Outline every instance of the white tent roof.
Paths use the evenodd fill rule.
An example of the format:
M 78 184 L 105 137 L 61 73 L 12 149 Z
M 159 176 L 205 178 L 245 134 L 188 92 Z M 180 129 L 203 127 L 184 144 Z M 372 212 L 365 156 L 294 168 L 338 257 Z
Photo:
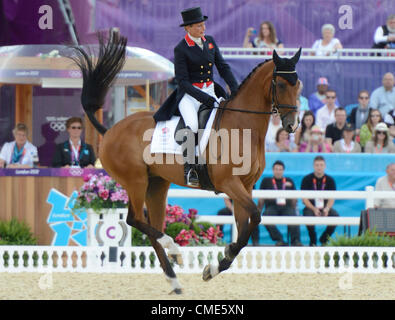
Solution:
M 81 74 L 78 68 L 72 60 L 67 57 L 73 54 L 69 47 L 60 45 L 19 45 L 17 46 L 10 46 L 0 47 L 0 83 L 27 84 L 38 85 L 49 88 L 82 88 L 82 83 Z M 132 47 L 127 47 L 127 59 L 124 68 L 118 75 L 115 85 L 137 85 L 146 84 L 147 79 L 150 83 L 165 81 L 174 77 L 174 64 L 167 59 L 151 51 L 142 48 Z M 93 53 L 98 47 L 96 44 L 89 47 Z

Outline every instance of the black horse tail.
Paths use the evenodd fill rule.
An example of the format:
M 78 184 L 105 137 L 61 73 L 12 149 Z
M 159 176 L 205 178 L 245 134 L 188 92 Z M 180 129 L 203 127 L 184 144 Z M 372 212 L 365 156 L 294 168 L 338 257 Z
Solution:
M 110 30 L 110 36 L 106 44 L 103 33 L 98 33 L 99 43 L 99 53 L 95 63 L 93 57 L 80 47 L 74 46 L 72 48 L 76 56 L 70 57 L 81 69 L 83 80 L 83 84 L 81 96 L 81 102 L 84 110 L 92 124 L 100 134 L 104 135 L 107 130 L 95 117 L 95 112 L 103 106 L 107 92 L 113 83 L 116 76 L 122 69 L 126 60 L 126 50 L 127 38 L 120 35 L 119 30 L 114 28 Z

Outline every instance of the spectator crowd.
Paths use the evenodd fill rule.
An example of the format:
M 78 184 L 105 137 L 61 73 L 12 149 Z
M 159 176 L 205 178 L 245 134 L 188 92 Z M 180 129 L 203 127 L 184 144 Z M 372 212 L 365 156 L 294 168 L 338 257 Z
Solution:
M 281 125 L 281 119 L 276 113 L 271 116 L 265 143 L 265 152 L 351 153 L 372 153 L 376 154 L 395 153 L 395 83 L 393 69 L 382 75 L 382 84 L 371 92 L 361 87 L 355 94 L 355 104 L 345 105 L 338 99 L 336 85 L 330 82 L 323 75 L 316 80 L 316 91 L 303 96 L 303 82 L 300 80 L 297 103 L 301 124 L 294 134 L 289 134 Z M 98 167 L 98 160 L 92 147 L 83 141 L 83 120 L 77 117 L 72 117 L 66 123 L 68 139 L 55 147 L 51 166 L 65 168 L 74 167 L 89 168 Z M 28 141 L 29 131 L 25 124 L 18 122 L 13 131 L 14 140 L 3 145 L 0 151 L 0 168 L 29 168 L 39 165 L 38 148 Z M 277 33 L 273 22 L 265 21 L 260 24 L 258 31 L 251 27 L 247 29 L 243 41 L 243 48 L 258 48 L 270 55 L 275 48 L 280 54 L 284 45 Z M 304 176 L 300 188 L 302 190 L 336 190 L 336 181 L 325 172 L 326 164 L 323 155 L 317 155 L 314 159 L 312 172 Z M 315 40 L 312 46 L 314 56 L 334 56 L 343 46 L 340 40 L 335 37 L 336 31 L 332 24 L 323 24 L 319 39 Z M 296 199 L 276 198 L 278 199 L 260 199 L 258 207 L 264 216 L 298 216 Z M 272 166 L 273 175 L 262 180 L 259 189 L 290 190 L 298 189 L 292 179 L 284 175 L 285 165 L 279 159 Z M 373 48 L 388 49 L 395 49 L 395 14 L 390 14 L 384 25 L 377 27 L 373 37 Z M 334 199 L 307 198 L 302 200 L 304 206 L 301 213 L 305 216 L 340 216 L 334 208 Z M 395 191 L 395 163 L 390 163 L 385 170 L 387 174 L 376 181 L 376 190 Z M 318 239 L 314 226 L 307 226 L 311 246 L 317 246 L 319 241 L 324 246 L 336 228 L 328 226 Z M 266 228 L 272 240 L 279 246 L 287 245 L 283 236 L 275 225 L 267 225 Z M 290 234 L 291 245 L 301 246 L 299 226 L 289 225 L 288 229 Z M 225 208 L 219 211 L 218 215 L 229 215 L 233 213 L 233 203 L 231 199 L 225 199 Z M 393 198 L 375 202 L 377 208 L 395 208 L 395 204 Z M 259 234 L 255 231 L 252 239 L 254 244 L 258 244 Z
M 356 153 L 360 152 L 371 153 L 395 153 L 395 99 L 394 76 L 392 69 L 382 76 L 382 85 L 370 92 L 364 88 L 355 93 L 356 99 L 354 104 L 344 105 L 338 100 L 336 85 L 331 84 L 325 76 L 319 77 L 316 82 L 316 90 L 305 97 L 302 95 L 303 81 L 300 84 L 297 100 L 301 123 L 296 133 L 289 135 L 282 131 L 280 119 L 275 115 L 271 118 L 265 143 L 267 152 L 285 152 Z M 247 29 L 243 42 L 243 48 L 259 48 L 264 53 L 270 55 L 275 48 L 280 53 L 284 45 L 280 39 L 273 23 L 269 21 L 263 21 L 257 30 L 251 27 Z M 321 28 L 320 38 L 313 42 L 311 54 L 317 56 L 328 56 L 335 55 L 339 49 L 343 48 L 341 41 L 335 37 L 336 30 L 332 24 L 324 24 Z M 395 14 L 389 14 L 385 22 L 382 26 L 377 27 L 372 37 L 373 43 L 371 48 L 380 49 L 395 49 Z
M 359 91 L 356 98 L 356 103 L 344 106 L 338 101 L 335 88 L 331 87 L 327 78 L 321 76 L 317 81 L 317 91 L 311 94 L 308 99 L 308 107 L 298 109 L 301 123 L 295 134 L 287 134 L 281 126 L 281 122 L 277 115 L 273 115 L 269 124 L 267 136 L 265 143 L 267 152 L 307 152 L 330 153 L 395 153 L 395 83 L 393 73 L 388 72 L 383 75 L 382 86 L 377 87 L 371 94 L 365 89 Z M 298 99 L 305 98 L 300 95 Z

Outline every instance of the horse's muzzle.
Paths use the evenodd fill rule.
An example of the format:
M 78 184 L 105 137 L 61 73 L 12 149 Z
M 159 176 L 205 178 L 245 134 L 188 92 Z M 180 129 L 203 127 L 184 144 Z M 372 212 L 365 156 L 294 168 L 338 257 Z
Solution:
M 289 123 L 284 126 L 284 129 L 289 133 L 294 133 L 298 127 L 299 125 L 299 119 L 300 118 L 296 117 L 293 122 L 294 123 Z

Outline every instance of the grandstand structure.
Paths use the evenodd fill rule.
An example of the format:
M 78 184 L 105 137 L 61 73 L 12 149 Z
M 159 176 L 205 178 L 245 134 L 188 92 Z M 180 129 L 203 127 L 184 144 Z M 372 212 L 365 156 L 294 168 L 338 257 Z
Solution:
M 342 106 L 355 103 L 359 90 L 366 89 L 370 92 L 381 84 L 381 79 L 384 73 L 395 70 L 395 50 L 372 50 L 374 29 L 384 23 L 388 14 L 395 13 L 395 2 L 382 0 L 354 1 L 350 4 L 352 21 L 345 29 L 339 22 L 342 15 L 338 10 L 345 2 L 341 0 L 291 0 L 274 2 L 270 0 L 226 0 L 222 1 L 200 0 L 199 4 L 207 16 L 207 33 L 214 36 L 237 79 L 240 83 L 258 63 L 271 58 L 271 53 L 257 49 L 241 48 L 247 27 L 259 28 L 259 24 L 265 20 L 272 21 L 285 48 L 278 52 L 284 56 L 293 55 L 300 46 L 304 51 L 296 69 L 304 84 L 302 95 L 307 96 L 315 91 L 316 80 L 322 76 L 327 77 L 331 86 L 337 91 L 338 98 Z M 140 1 L 91 1 L 69 0 L 73 15 L 75 31 L 81 44 L 96 43 L 95 32 L 117 26 L 128 37 L 130 46 L 144 48 L 159 54 L 171 61 L 173 57 L 173 49 L 185 32 L 178 26 L 181 18 L 179 12 L 191 3 L 185 0 L 161 1 L 152 0 Z M 24 44 L 59 45 L 75 40 L 69 32 L 70 21 L 54 20 L 53 28 L 44 32 L 33 24 L 38 20 L 31 14 L 37 14 L 37 3 L 33 1 L 22 8 L 17 2 L 2 2 L 4 11 L 0 27 L 0 47 Z M 326 154 L 327 172 L 335 178 L 338 190 L 363 191 L 365 187 L 374 185 L 377 178 L 385 174 L 385 166 L 393 160 L 392 155 L 372 155 L 362 154 L 354 155 Z M 78 105 L 80 88 L 48 88 L 34 87 L 32 93 L 33 115 L 33 140 L 41 135 L 41 125 L 53 115 L 49 113 L 39 123 L 35 121 L 40 115 L 40 108 L 56 101 L 61 106 L 73 105 L 73 112 L 83 114 Z M 265 155 L 267 168 L 260 179 L 271 174 L 271 164 L 278 159 L 282 159 L 286 166 L 285 174 L 293 179 L 298 187 L 303 176 L 312 171 L 313 154 L 269 154 Z M 13 107 L 17 89 L 12 85 L 1 85 L 0 90 L 0 144 L 12 138 L 10 130 L 17 120 Z M 340 39 L 344 48 L 329 57 L 311 56 L 311 48 L 314 41 L 320 37 L 321 26 L 325 23 L 332 23 L 336 29 L 336 37 Z M 213 215 L 224 206 L 223 199 L 189 199 L 176 197 L 168 200 L 185 208 L 196 208 L 201 215 Z M 346 217 L 358 217 L 365 204 L 364 200 L 337 200 L 335 206 L 340 215 Z M 143 88 L 134 88 L 137 93 L 148 100 L 153 110 L 167 97 L 154 84 L 149 93 Z M 114 99 L 106 102 L 103 118 L 107 126 L 114 124 L 114 109 L 124 108 L 121 99 L 114 94 Z M 61 13 L 57 0 L 48 0 L 48 4 L 56 15 Z M 261 225 L 261 242 L 271 244 L 267 234 Z M 302 231 L 302 241 L 307 244 L 306 233 Z M 231 236 L 229 226 L 226 231 L 228 241 Z M 353 227 L 350 234 L 356 234 L 357 228 Z M 125 93 L 123 88 L 117 92 Z

